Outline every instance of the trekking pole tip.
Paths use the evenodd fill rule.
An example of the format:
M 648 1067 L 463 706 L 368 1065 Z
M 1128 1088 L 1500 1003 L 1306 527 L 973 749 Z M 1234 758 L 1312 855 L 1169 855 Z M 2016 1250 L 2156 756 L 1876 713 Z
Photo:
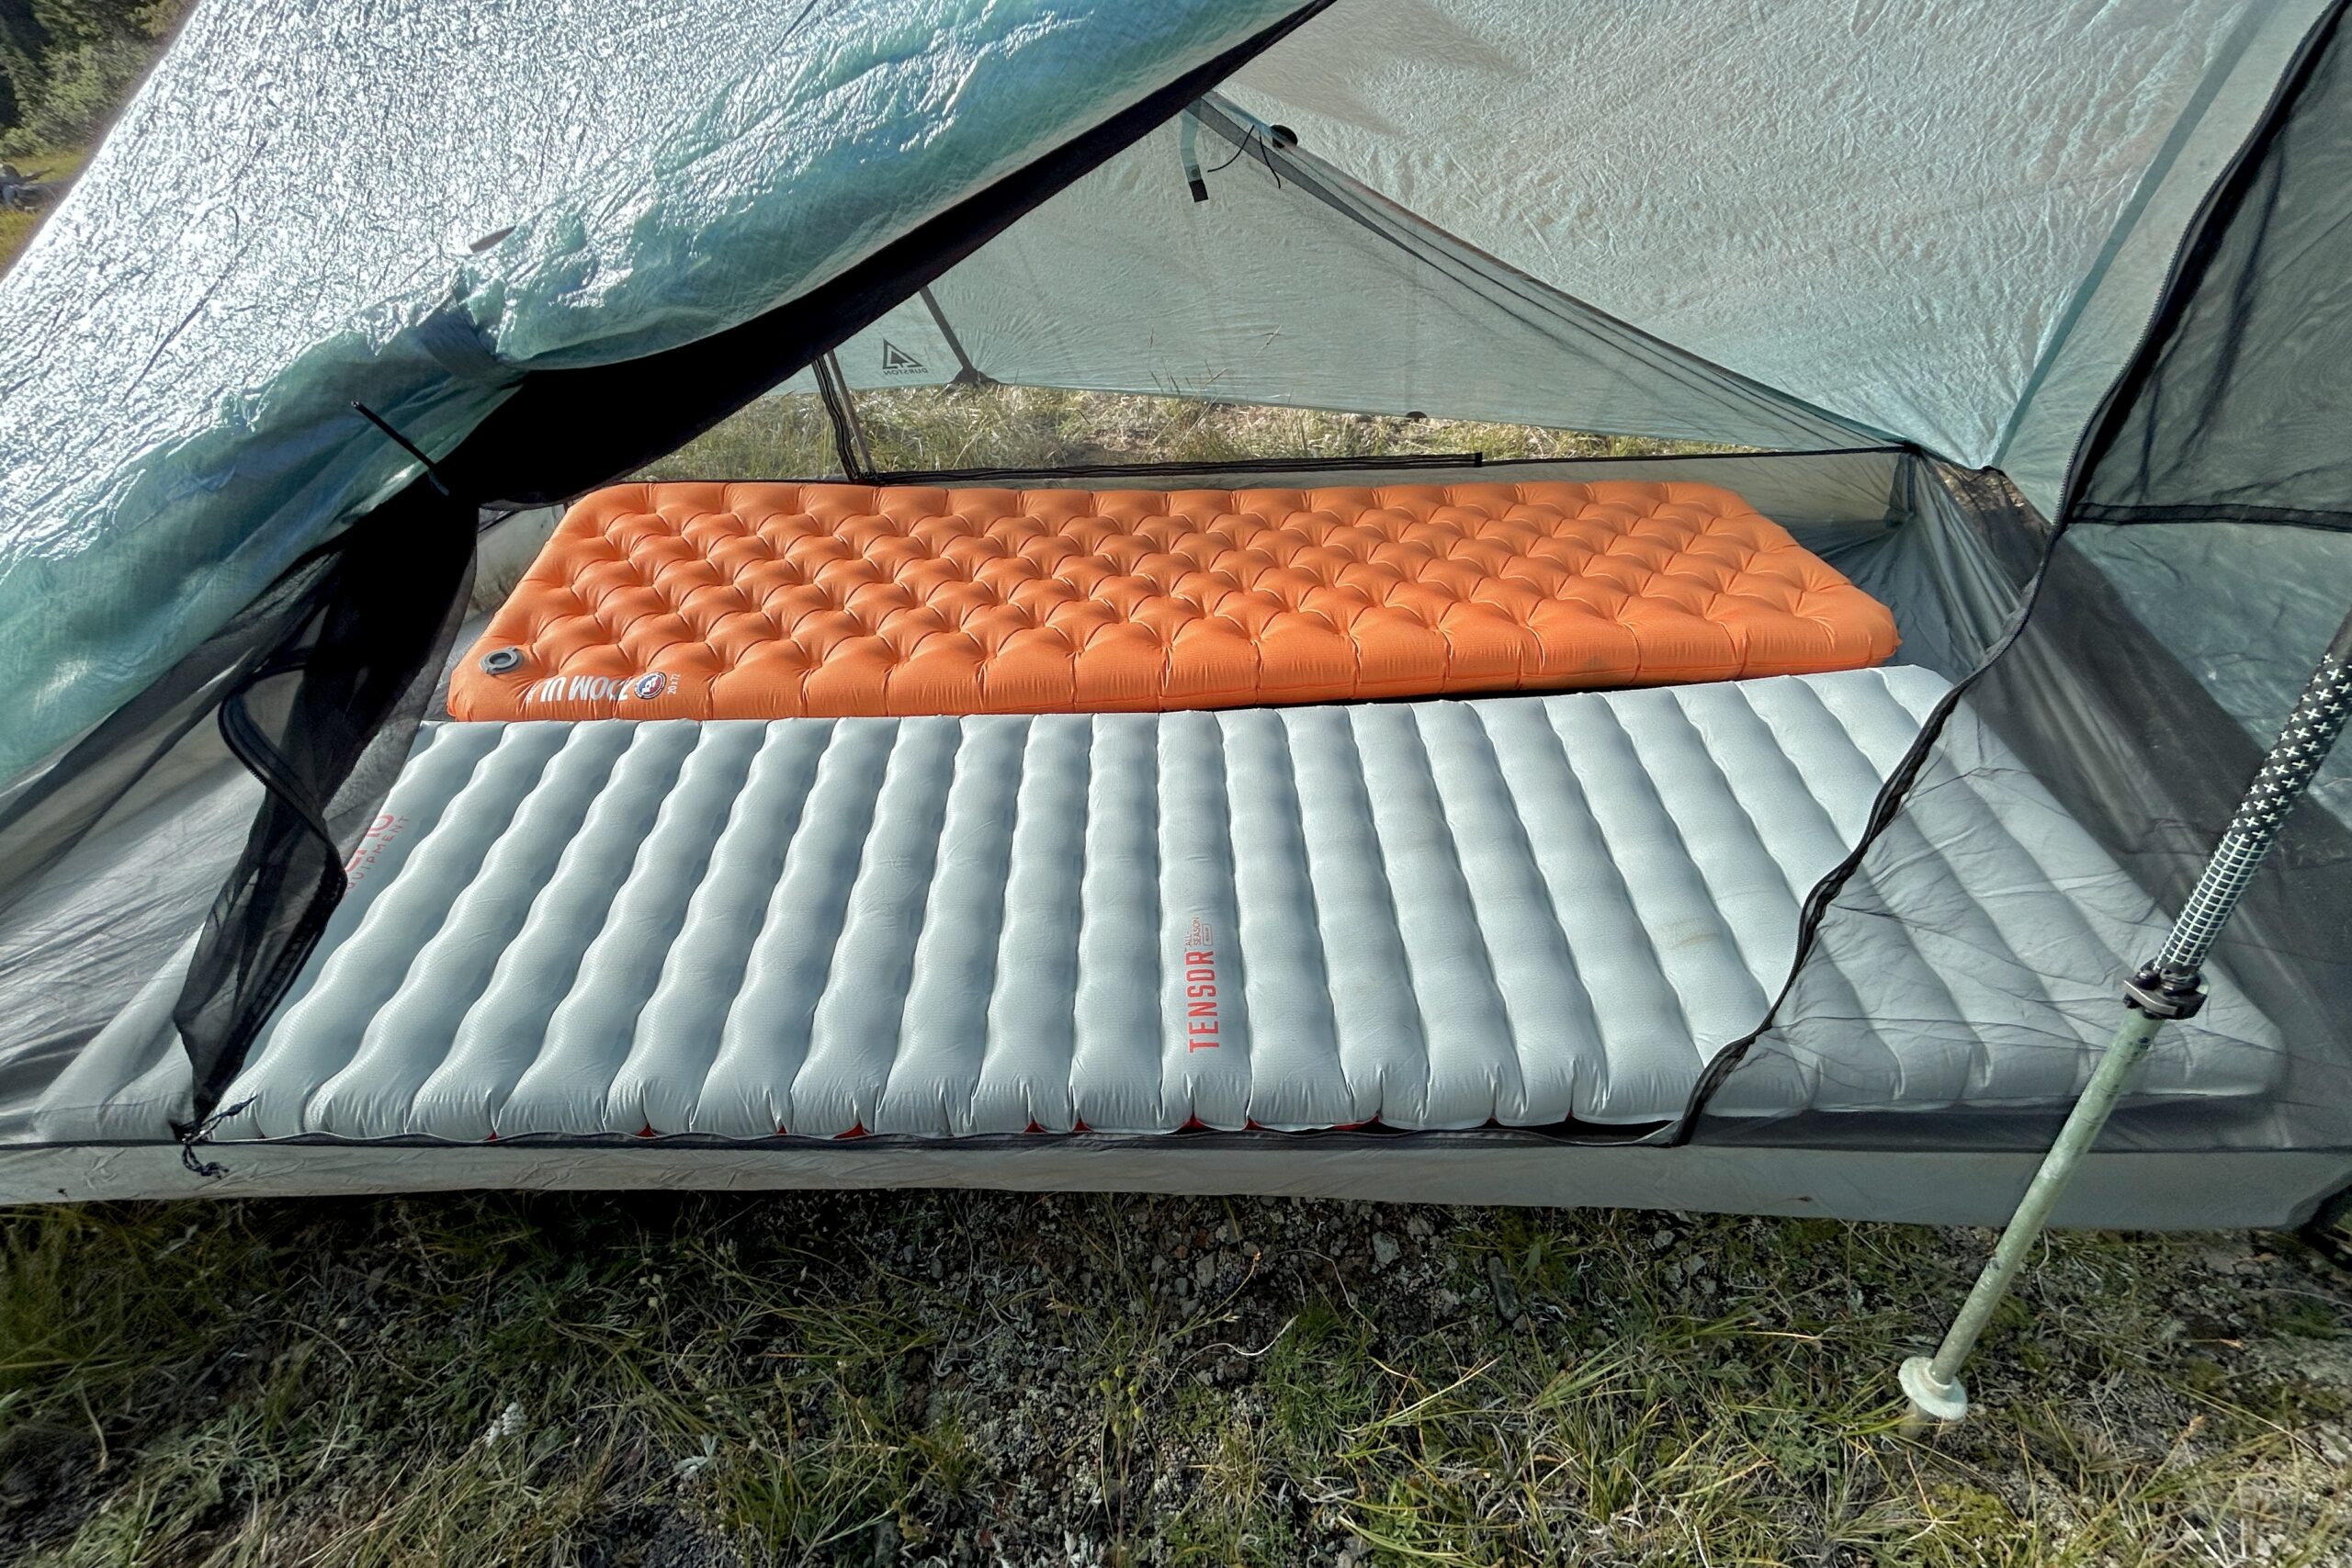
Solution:
M 1932 1358 L 1917 1355 L 1902 1362 L 1897 1380 L 1910 1402 L 1912 1419 L 1951 1423 L 1965 1417 L 1969 1408 L 1965 1388 L 1957 1377 L 1947 1380 L 1937 1377 Z

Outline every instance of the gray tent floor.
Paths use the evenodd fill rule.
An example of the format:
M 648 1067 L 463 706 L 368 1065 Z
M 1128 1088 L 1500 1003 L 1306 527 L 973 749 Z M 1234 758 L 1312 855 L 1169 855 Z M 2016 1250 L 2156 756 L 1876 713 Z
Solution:
M 225 1098 L 220 1141 L 321 1134 L 355 1139 L 695 1134 L 738 1138 L 1264 1129 L 1643 1126 L 1674 1119 L 1716 1051 L 1757 1027 L 1792 967 L 1804 896 L 1858 841 L 1875 795 L 1947 684 L 1916 667 L 1599 694 L 1161 715 L 427 726 L 367 844 L 328 935 Z M 1923 1108 L 2046 1097 L 2052 1050 L 1986 1051 L 1935 1027 L 1859 1023 L 1851 1061 L 1767 1073 L 1731 1100 L 1741 1111 Z M 1967 845 L 1966 874 L 2001 902 L 1992 924 L 2027 941 L 2033 903 L 2122 881 L 2111 859 L 2045 796 L 2023 806 L 2012 777 L 1997 792 L 1928 791 L 1927 839 Z M 2152 1093 L 2255 1093 L 2276 1062 L 2261 1020 L 2227 997 L 2215 1009 L 2238 1045 L 2205 1038 L 2189 1069 L 2155 1073 Z M 2109 921 L 2110 976 L 2145 933 Z M 2095 1040 L 2096 1022 L 2061 1052 L 2064 1077 Z

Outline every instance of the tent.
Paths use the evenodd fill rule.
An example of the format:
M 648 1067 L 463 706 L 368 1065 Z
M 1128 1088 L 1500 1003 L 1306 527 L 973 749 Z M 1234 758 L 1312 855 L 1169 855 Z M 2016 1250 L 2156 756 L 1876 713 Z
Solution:
M 0 291 L 0 1197 L 544 1187 L 978 1185 L 1623 1204 L 1963 1222 L 2006 1214 L 2098 1059 L 2132 968 L 2154 953 L 2352 595 L 2352 45 L 2330 0 L 1636 7 L 1451 0 L 910 0 L 205 3 Z M 473 560 L 512 516 L 610 483 L 777 388 L 825 394 L 852 483 L 1186 493 L 1632 484 L 1668 498 L 1728 490 L 1892 611 L 1903 646 L 1887 667 L 1634 689 L 1105 715 L 448 723 L 435 705 L 469 641 Z M 2132 1226 L 2299 1224 L 2352 1177 L 2352 780 L 2339 759 L 2314 784 L 2212 955 L 2210 1007 L 2165 1032 L 2058 1216 Z M 1502 421 L 1707 445 L 1706 454 L 1598 461 L 1287 460 L 1095 472 L 872 473 L 855 412 L 874 388 L 991 382 Z M 1217 1049 L 1198 1049 L 1194 986 L 1214 987 Z

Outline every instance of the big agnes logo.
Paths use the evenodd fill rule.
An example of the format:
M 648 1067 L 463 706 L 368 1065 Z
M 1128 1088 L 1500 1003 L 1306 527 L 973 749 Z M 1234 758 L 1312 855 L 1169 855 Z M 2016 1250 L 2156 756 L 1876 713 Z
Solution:
M 1204 919 L 1195 918 L 1187 931 L 1182 956 L 1185 1012 L 1185 1034 L 1189 1052 L 1217 1048 L 1221 1044 L 1216 955 L 1211 929 Z
M 653 701 L 677 687 L 676 680 L 665 673 L 657 671 L 632 677 L 571 676 L 548 676 L 526 687 L 521 699 L 526 705 L 570 702 L 606 702 Z

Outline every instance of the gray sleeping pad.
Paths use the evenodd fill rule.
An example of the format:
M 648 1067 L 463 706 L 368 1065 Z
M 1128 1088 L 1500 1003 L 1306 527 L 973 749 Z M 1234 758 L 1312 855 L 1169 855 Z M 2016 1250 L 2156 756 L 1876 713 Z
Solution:
M 1925 670 L 1899 668 L 1603 694 L 1160 715 L 427 726 L 322 944 L 227 1096 L 221 1139 L 701 1133 L 736 1137 L 1225 1129 L 1652 1123 L 1677 1116 L 1713 1053 L 1756 1028 L 1792 966 L 1804 896 L 1857 842 L 1876 792 L 1947 685 Z M 1939 791 L 1937 833 L 1967 836 L 1976 869 L 2012 888 L 2115 880 L 2114 863 L 2060 811 L 2026 812 L 2026 840 L 1965 791 Z M 1890 1042 L 1857 1049 L 1868 1071 L 1773 1075 L 1789 1110 L 1949 1103 L 1954 1090 Z M 1999 1061 L 1975 1070 L 1965 1092 L 2001 1099 Z

